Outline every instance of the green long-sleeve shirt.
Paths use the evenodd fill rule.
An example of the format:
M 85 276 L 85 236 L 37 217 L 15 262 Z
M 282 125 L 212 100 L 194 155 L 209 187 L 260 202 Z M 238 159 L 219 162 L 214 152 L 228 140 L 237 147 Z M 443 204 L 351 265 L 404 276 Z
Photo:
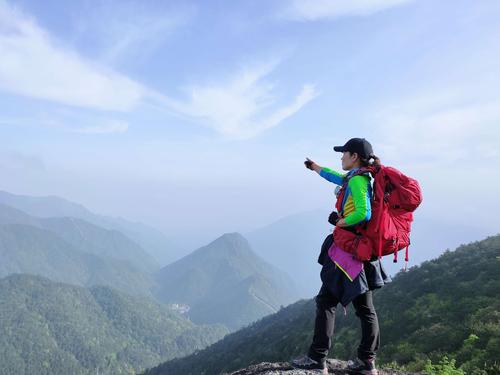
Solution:
M 370 177 L 366 175 L 358 175 L 349 179 L 348 184 L 341 207 L 340 213 L 344 217 L 345 223 L 349 226 L 358 224 L 364 221 L 368 221 L 371 217 L 371 205 L 370 201 L 372 194 L 372 188 L 370 182 Z M 342 174 L 329 168 L 323 167 L 319 173 L 320 176 L 333 183 L 341 186 L 349 176 L 353 174 L 358 168 L 351 170 L 347 174 Z

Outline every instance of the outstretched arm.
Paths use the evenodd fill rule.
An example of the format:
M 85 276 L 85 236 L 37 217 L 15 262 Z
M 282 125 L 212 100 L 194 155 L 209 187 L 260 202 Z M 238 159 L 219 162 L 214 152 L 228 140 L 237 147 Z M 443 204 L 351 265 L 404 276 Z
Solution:
M 319 166 L 314 162 L 308 158 L 305 159 L 307 159 L 304 163 L 306 166 L 308 168 L 315 171 L 322 177 L 329 181 L 338 185 L 342 185 L 345 175 L 328 168 Z
M 331 169 L 325 167 L 321 167 L 321 170 L 318 172 L 320 176 L 333 183 L 341 186 L 344 181 L 344 175 L 338 172 Z

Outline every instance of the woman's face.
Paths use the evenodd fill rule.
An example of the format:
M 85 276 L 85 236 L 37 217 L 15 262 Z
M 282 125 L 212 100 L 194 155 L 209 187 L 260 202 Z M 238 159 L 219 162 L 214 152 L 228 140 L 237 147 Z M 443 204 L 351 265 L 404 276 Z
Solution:
M 342 165 L 342 169 L 347 171 L 353 169 L 355 166 L 356 161 L 358 160 L 358 156 L 357 153 L 352 153 L 348 151 L 344 152 L 341 158 Z

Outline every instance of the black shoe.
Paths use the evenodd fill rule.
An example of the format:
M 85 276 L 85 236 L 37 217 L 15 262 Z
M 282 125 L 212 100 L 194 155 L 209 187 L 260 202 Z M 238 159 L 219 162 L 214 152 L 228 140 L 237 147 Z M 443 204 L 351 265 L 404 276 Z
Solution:
M 325 375 L 329 374 L 328 373 L 328 369 L 325 362 L 321 363 L 312 359 L 312 358 L 306 355 L 295 359 L 291 361 L 292 367 L 308 370 L 319 373 Z
M 349 360 L 347 365 L 347 369 L 351 374 L 370 375 L 378 375 L 378 372 L 376 368 L 375 369 L 375 364 L 374 360 L 362 360 L 358 358 L 353 359 L 355 360 Z

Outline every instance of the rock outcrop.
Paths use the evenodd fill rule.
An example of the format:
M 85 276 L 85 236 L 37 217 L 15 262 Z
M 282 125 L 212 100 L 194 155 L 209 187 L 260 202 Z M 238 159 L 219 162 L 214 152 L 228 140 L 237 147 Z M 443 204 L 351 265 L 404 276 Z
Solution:
M 278 362 L 276 363 L 262 362 L 234 372 L 222 374 L 223 375 L 280 375 L 284 374 L 289 375 L 313 375 L 318 373 L 316 372 L 294 368 L 287 362 Z M 327 363 L 329 371 L 329 374 L 342 375 L 351 375 L 346 369 L 347 363 L 348 362 L 334 359 L 327 359 Z M 422 375 L 421 373 L 405 372 L 384 368 L 378 370 L 379 375 Z

